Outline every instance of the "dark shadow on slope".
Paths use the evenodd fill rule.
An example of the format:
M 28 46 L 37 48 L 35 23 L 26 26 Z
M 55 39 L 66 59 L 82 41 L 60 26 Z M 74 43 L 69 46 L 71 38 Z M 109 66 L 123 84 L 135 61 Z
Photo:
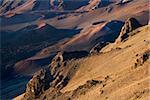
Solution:
M 101 3 L 97 6 L 100 8 L 101 7 L 105 7 L 113 3 L 111 0 L 101 0 Z
M 75 10 L 79 8 L 88 4 L 88 0 L 67 0 L 65 1 L 64 2 L 64 10 Z
M 70 29 L 57 29 L 49 25 L 47 25 L 39 29 L 37 29 L 37 26 L 29 26 L 22 29 L 13 33 L 9 32 L 1 32 L 1 37 L 2 48 L 1 46 L 2 52 L 1 50 L 2 58 L 2 70 L 6 73 L 2 74 L 2 77 L 5 78 L 8 76 L 10 76 L 10 74 L 7 74 L 7 72 L 11 72 L 8 70 L 12 69 L 13 71 L 12 67 L 16 62 L 21 60 L 24 59 L 25 59 L 34 55 L 39 51 L 42 49 L 47 47 L 56 43 L 60 40 L 62 39 L 71 37 L 76 34 L 79 33 L 80 30 Z M 7 68 L 6 70 L 6 66 L 7 64 Z M 43 60 L 42 62 L 44 63 Z
M 103 43 L 110 42 L 114 42 L 119 35 L 119 34 L 124 23 L 125 22 L 115 20 L 108 22 L 102 29 L 102 31 L 105 30 L 103 31 L 107 30 L 109 31 L 105 33 L 107 34 L 103 34 L 105 35 L 99 37 L 96 39 L 92 41 L 95 45 L 96 44 L 100 42 L 100 43 L 103 42 Z
M 119 35 L 119 34 L 124 23 L 120 21 L 114 20 L 110 22 L 106 24 L 106 25 L 102 30 L 107 27 L 111 30 L 112 31 L 110 31 L 106 34 L 101 37 L 97 38 L 96 41 L 110 42 L 114 42 Z
M 10 25 L 19 24 L 30 22 L 34 21 L 41 17 L 41 15 L 42 14 L 38 13 L 31 14 L 27 12 L 28 13 L 18 14 L 14 16 L 9 18 L 1 17 L 0 16 L 1 21 L 1 25 L 4 26 Z
M 63 55 L 64 60 L 78 59 L 84 57 L 88 56 L 89 53 L 86 51 L 74 51 L 72 52 L 64 52 Z
M 10 34 L 12 34 L 10 38 L 6 40 L 5 41 L 4 35 L 3 33 L 2 35 L 3 39 L 2 40 L 2 47 L 4 43 L 4 42 L 7 43 L 7 47 L 8 45 L 13 46 L 21 46 L 25 45 L 36 44 L 40 43 L 44 41 L 49 42 L 54 42 L 52 43 L 56 42 L 61 39 L 65 38 L 70 37 L 80 32 L 80 30 L 66 29 L 57 29 L 47 24 L 43 27 L 42 28 L 38 28 L 37 25 L 34 25 L 28 26 L 20 30 L 13 33 Z M 7 37 L 6 35 L 5 37 Z
M 32 8 L 33 11 L 38 10 L 50 10 L 50 0 L 36 0 L 36 2 L 33 9 Z

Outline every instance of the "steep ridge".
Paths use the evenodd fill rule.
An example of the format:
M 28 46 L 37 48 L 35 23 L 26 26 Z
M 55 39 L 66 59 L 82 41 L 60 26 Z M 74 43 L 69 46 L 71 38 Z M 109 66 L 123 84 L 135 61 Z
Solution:
M 67 52 L 61 53 L 63 52 L 58 52 L 58 54 L 53 58 L 51 63 L 48 68 L 44 69 L 41 70 L 35 73 L 33 77 L 29 82 L 27 85 L 26 91 L 24 95 L 24 99 L 33 99 L 38 97 L 43 93 L 49 88 L 53 90 L 54 89 L 59 90 L 65 86 L 71 78 L 75 72 L 77 66 L 75 66 L 73 65 L 74 61 L 73 59 L 78 58 L 78 59 L 84 57 L 88 55 L 88 53 L 84 51 L 79 51 L 77 52 Z
M 121 42 L 127 38 L 128 38 L 129 34 L 128 36 L 128 33 L 141 26 L 141 24 L 134 18 L 131 18 L 127 19 L 127 20 L 121 30 L 121 32 L 117 40 L 116 39 L 116 43 Z
M 130 49 L 129 48 L 131 49 L 129 50 L 134 50 L 134 53 L 142 52 L 143 50 L 141 49 L 146 49 L 144 50 L 145 52 L 147 48 L 148 49 L 149 44 L 148 40 L 149 41 L 147 37 L 149 35 L 147 34 L 149 31 L 149 26 L 145 26 L 147 27 L 140 28 L 135 31 L 134 31 L 130 33 L 135 34 L 131 36 L 133 37 L 131 37 L 126 41 L 123 43 L 116 44 L 114 43 L 110 44 L 102 49 L 100 52 L 102 52 L 101 56 L 103 56 L 103 58 L 108 59 L 110 58 L 111 59 L 113 58 L 110 56 L 111 57 L 106 58 L 108 57 L 103 55 L 109 55 L 109 53 L 111 54 L 111 51 L 113 55 L 112 56 L 115 55 L 121 56 L 123 54 L 117 54 L 115 53 L 116 51 L 120 51 L 120 52 L 124 51 L 123 48 L 125 49 L 126 48 Z M 129 63 L 126 63 L 126 61 L 122 60 L 121 59 L 117 58 L 115 62 L 117 63 L 115 63 L 114 64 L 118 63 L 117 62 L 118 61 L 117 59 L 119 59 L 119 61 L 122 61 L 123 65 L 122 63 L 122 66 L 128 66 L 125 64 L 127 64 L 131 65 L 129 64 L 132 63 L 133 65 L 135 64 L 131 62 Z M 110 60 L 103 60 L 105 59 L 101 60 L 102 61 L 98 63 L 97 61 L 97 65 L 100 66 L 101 64 L 99 63 L 103 63 L 103 61 L 105 62 L 106 61 L 108 62 L 104 64 L 106 64 L 110 63 L 108 61 Z M 92 61 L 93 58 L 93 60 L 96 59 L 97 57 L 97 60 L 99 56 L 95 56 L 95 58 L 94 57 L 90 57 L 92 58 L 88 60 L 87 63 Z M 139 43 L 141 44 L 139 44 L 140 46 L 140 48 L 136 50 L 135 48 L 138 48 L 139 46 L 135 46 Z M 108 71 L 112 70 L 113 72 L 113 69 L 111 69 Z M 88 64 L 84 64 L 85 65 L 90 65 Z M 133 47 L 132 49 L 132 45 L 134 45 Z M 127 50 L 127 52 L 131 52 L 129 51 Z M 111 66 L 112 63 L 109 65 L 110 66 Z M 90 64 L 92 66 L 94 64 Z M 75 78 L 79 78 L 79 79 L 81 78 L 77 77 Z M 71 80 L 75 80 L 77 79 L 73 79 Z M 143 42 L 138 42 L 140 41 L 139 40 L 141 41 Z M 142 39 L 140 40 L 139 38 L 140 38 Z M 115 59 L 115 58 L 114 56 L 114 61 Z M 124 56 L 123 59 L 125 59 Z M 140 37 L 141 36 L 142 36 L 144 37 Z M 126 56 L 128 55 L 123 55 Z M 118 66 L 121 64 L 117 65 Z M 103 67 L 104 66 L 106 65 L 103 65 Z M 96 63 L 95 61 L 94 63 Z M 111 67 L 109 67 L 111 68 L 113 67 Z M 88 78 L 87 76 L 86 78 Z M 138 33 L 139 32 L 141 33 Z M 144 44 L 146 45 L 143 45 Z M 141 46 L 142 45 L 144 46 Z M 113 53 L 114 51 L 114 54 Z M 115 71 L 115 68 L 114 69 Z
M 72 52 L 80 50 L 86 50 L 92 53 L 88 55 L 92 57 L 97 55 L 101 55 L 102 51 L 107 50 L 104 52 L 110 51 L 114 49 L 118 51 L 122 49 L 119 45 L 122 44 L 131 39 L 131 37 L 135 36 L 136 32 L 138 33 L 135 29 L 134 32 L 127 33 L 128 37 L 119 43 L 114 43 L 116 44 L 109 43 L 109 47 L 107 42 L 114 42 L 118 36 L 122 26 L 125 20 L 129 17 L 135 17 L 139 21 L 141 25 L 146 25 L 149 19 L 148 15 L 149 9 L 148 0 L 130 0 L 133 2 L 115 3 L 121 1 L 115 0 L 110 0 L 113 1 L 106 6 L 101 6 L 91 11 L 85 12 L 75 12 L 77 13 L 68 12 L 66 9 L 79 9 L 77 8 L 88 4 L 87 0 L 80 1 L 80 6 L 78 0 L 76 2 L 72 1 L 68 2 L 63 1 L 63 6 L 66 5 L 65 7 L 66 12 L 58 11 L 52 13 L 48 11 L 44 10 L 35 10 L 41 8 L 46 9 L 41 5 L 37 5 L 30 11 L 26 11 L 9 18 L 5 18 L 5 21 L 2 22 L 4 26 L 0 29 L 3 29 L 7 35 L 9 32 L 10 38 L 12 35 L 8 30 L 16 31 L 19 32 L 23 29 L 25 33 L 31 32 L 31 34 L 35 35 L 34 32 L 39 31 L 36 33 L 43 33 L 43 30 L 48 26 L 53 29 L 53 28 L 57 30 L 67 29 L 71 30 L 65 32 L 65 35 L 72 31 L 79 34 L 69 37 L 61 38 L 61 41 L 56 41 L 53 46 L 50 42 L 45 41 L 45 39 L 39 37 L 39 46 L 32 45 L 19 48 L 19 50 L 15 49 L 15 52 L 20 52 L 24 55 L 18 55 L 13 59 L 6 54 L 8 54 L 7 50 L 4 56 L 12 60 L 7 64 L 8 66 L 2 68 L 9 70 L 4 72 L 5 76 L 9 75 L 14 76 L 10 73 L 14 72 L 13 68 L 12 68 L 17 59 L 21 60 L 16 64 L 18 67 L 15 66 L 16 77 L 17 79 L 18 75 L 32 76 L 34 72 L 38 71 L 39 69 L 44 68 L 50 63 L 52 58 L 56 55 L 58 51 L 64 51 L 71 52 L 69 56 L 71 56 Z M 86 86 L 90 84 L 89 88 L 92 89 L 93 85 L 94 84 L 98 85 L 100 83 L 101 85 L 101 80 L 93 79 L 89 79 L 89 83 L 87 79 L 81 87 L 88 87 Z M 8 93 L 5 97 L 12 97 L 17 95 L 8 95 L 10 94 L 14 94 L 12 86 L 8 85 L 6 89 L 5 88 L 2 90 L 7 90 L 2 94 Z M 141 56 L 138 60 L 134 62 L 137 66 L 141 65 L 143 57 Z M 56 93 L 45 92 L 52 97 Z M 79 94 L 78 89 L 74 93 L 74 97 Z M 20 33 L 18 37 L 25 38 Z M 14 93 L 19 94 L 23 91 L 23 87 L 20 92 Z M 19 41 L 15 40 L 15 43 L 20 43 Z M 62 94 L 58 91 L 54 91 L 59 94 Z M 146 41 L 144 42 L 147 44 L 150 42 Z M 100 59 L 99 62 L 103 61 L 103 59 Z M 79 29 L 83 31 L 75 31 Z M 144 92 L 143 91 L 138 93 L 140 94 Z M 71 7 L 69 3 L 73 4 Z M 43 20 L 40 23 L 39 20 Z M 113 28 L 114 25 L 117 28 Z M 92 62 L 94 62 L 98 59 L 96 59 Z M 16 86 L 17 88 L 17 84 L 13 84 Z M 78 5 L 76 7 L 75 3 Z M 126 47 L 131 47 L 130 45 Z M 8 37 L 6 36 L 7 41 Z M 102 80 L 105 80 L 104 77 Z M 50 91 L 53 91 L 51 88 Z M 89 65 L 92 63 L 88 63 Z M 9 93 L 7 91 L 8 88 Z M 43 39 L 43 41 L 40 40 Z M 114 56 L 109 56 L 112 57 Z M 4 60 L 7 61 L 9 60 Z M 53 89 L 56 90 L 58 89 Z
M 99 42 L 100 42 L 100 43 L 103 42 L 104 40 L 108 38 L 103 39 L 104 38 L 103 35 L 105 36 L 105 34 L 102 34 L 102 33 L 105 33 L 104 31 L 106 31 L 107 34 L 110 32 L 110 30 L 106 30 L 110 28 L 107 28 L 108 26 L 111 27 L 111 24 L 110 24 L 110 26 L 109 26 L 109 24 L 108 24 L 108 26 L 107 26 L 107 23 L 109 23 L 109 21 L 108 22 L 107 21 L 102 21 L 102 24 L 101 21 L 97 21 L 100 22 L 101 22 L 95 25 L 92 25 L 93 26 L 87 27 L 87 28 L 83 29 L 83 31 L 79 32 L 82 33 L 75 36 L 74 37 L 68 40 L 68 39 L 64 41 L 61 41 L 61 42 L 53 46 L 50 46 L 50 47 L 43 49 L 41 52 L 38 53 L 37 55 L 34 56 L 34 57 L 31 57 L 31 61 L 33 59 L 33 60 L 37 58 L 40 59 L 41 57 L 42 59 L 51 55 L 51 52 L 53 54 L 53 53 L 61 50 L 75 51 L 79 49 L 79 50 L 89 50 L 90 51 L 92 47 L 95 45 Z M 112 34 L 109 34 L 108 36 L 106 35 L 106 37 L 109 37 L 109 35 L 111 36 L 111 35 L 114 35 L 117 36 L 117 32 L 112 32 Z M 114 22 L 114 24 L 112 26 L 114 26 L 114 25 L 118 25 L 119 27 L 121 27 L 121 24 L 115 24 L 116 21 L 112 21 L 112 23 Z M 101 31 L 103 29 L 103 27 L 102 27 L 104 25 L 104 31 Z M 62 25 L 64 25 L 64 23 L 61 23 Z M 93 30 L 93 32 L 91 32 L 90 30 Z M 132 1 L 136 3 L 136 1 Z M 141 15 L 141 18 L 143 15 Z M 87 19 L 87 18 L 84 18 L 84 19 Z M 65 21 L 70 19 L 67 19 Z M 64 22 L 60 20 L 61 22 Z M 66 23 L 70 24 L 68 23 L 68 21 Z M 147 22 L 144 22 L 146 24 Z M 108 41 L 105 41 L 105 42 L 108 42 Z M 95 22 L 93 22 L 95 24 Z M 115 34 L 113 34 L 113 33 L 115 33 Z M 100 37 L 99 39 L 98 37 Z M 129 9 L 130 7 L 128 8 Z M 133 7 L 132 10 L 134 7 Z M 111 23 L 111 20 L 110 23 Z M 142 21 L 141 21 L 142 24 Z M 90 37 L 90 38 L 87 38 Z M 83 41 L 83 40 L 85 40 Z M 145 1 L 146 2 L 146 1 Z M 142 2 L 143 3 L 143 2 Z M 137 3 L 138 4 L 138 3 Z M 143 4 L 144 5 L 144 4 Z M 137 6 L 137 5 L 136 5 Z M 123 12 L 123 11 L 122 11 Z M 120 17 L 121 17 L 121 16 Z M 122 16 L 123 17 L 123 16 Z M 139 19 L 139 18 L 138 18 Z M 146 20 L 145 20 L 146 21 Z M 88 24 L 89 25 L 89 24 Z M 91 25 L 91 24 L 90 24 Z M 106 25 L 106 26 L 105 25 Z M 120 25 L 120 26 L 119 26 Z M 112 27 L 113 28 L 113 27 Z M 119 28 L 118 28 L 119 29 Z M 108 32 L 108 33 L 107 32 Z M 97 40 L 96 40 L 97 39 Z M 102 40 L 101 39 L 102 39 Z M 113 39 L 112 40 L 113 40 Z M 112 41 L 111 42 L 112 42 Z
M 111 51 L 101 51 L 102 52 L 106 52 L 98 55 L 99 56 L 94 56 L 83 61 L 81 65 L 75 75 L 70 82 L 62 91 L 63 93 L 67 93 L 67 91 L 77 91 L 80 93 L 72 95 L 67 94 L 67 98 L 72 98 L 73 95 L 74 99 L 92 99 L 96 100 L 101 99 L 107 99 L 116 100 L 117 98 L 122 100 L 126 100 L 133 99 L 129 97 L 133 97 L 134 99 L 141 98 L 148 98 L 149 89 L 148 81 L 149 83 L 149 75 L 148 71 L 149 65 L 148 59 L 149 59 L 150 51 L 148 47 L 150 44 L 146 42 L 148 42 L 147 34 L 150 30 L 149 31 L 149 26 L 147 26 L 140 29 L 140 28 L 135 32 L 133 33 L 138 33 L 123 43 L 118 44 L 117 47 L 113 46 L 114 48 L 108 45 L 108 47 L 112 48 Z M 93 85 L 93 89 L 87 87 L 82 89 L 82 85 L 88 80 L 93 80 L 93 79 L 97 81 L 101 81 L 103 82 L 99 84 L 99 83 L 94 86 Z M 143 59 L 143 55 L 147 59 L 145 63 L 139 64 L 141 65 L 137 67 L 137 63 L 135 62 L 142 62 L 136 59 L 141 58 Z M 122 93 L 119 96 L 118 93 Z M 134 53 L 131 52 L 134 51 Z M 94 63 L 91 62 L 94 61 Z M 87 69 L 87 71 L 84 70 Z M 137 32 L 140 31 L 139 33 Z M 79 85 L 76 84 L 81 84 Z
M 54 80 L 50 82 L 49 89 L 43 90 L 43 84 L 46 84 L 42 82 L 43 78 L 46 83 L 45 77 L 43 77 L 45 71 L 41 71 L 38 75 L 42 78 L 38 81 L 43 83 L 31 82 L 37 75 L 33 76 L 33 77 L 30 81 L 27 86 L 26 93 L 19 97 L 20 98 L 32 97 L 34 98 L 54 100 L 54 99 L 59 100 L 64 99 L 62 100 L 74 99 L 72 100 L 83 99 L 92 99 L 96 100 L 100 99 L 104 100 L 107 99 L 116 100 L 117 98 L 122 100 L 126 100 L 142 98 L 148 98 L 149 89 L 148 85 L 149 77 L 148 73 L 150 52 L 149 48 L 150 44 L 148 38 L 148 34 L 150 31 L 149 25 L 146 25 L 130 32 L 129 34 L 132 34 L 129 39 L 123 42 L 109 44 L 102 49 L 99 54 L 95 55 L 91 55 L 84 58 L 72 60 L 64 60 L 62 53 L 59 53 L 55 56 L 50 65 L 50 72 Z M 36 84 L 41 88 L 35 88 L 32 92 L 32 87 L 35 87 L 32 84 L 30 90 L 28 87 L 31 83 Z M 29 95 L 28 92 L 37 93 L 35 92 L 41 90 L 38 95 L 34 96 L 34 97 Z M 66 79 L 67 76 L 67 84 L 63 79 Z M 65 86 L 64 83 L 65 82 Z

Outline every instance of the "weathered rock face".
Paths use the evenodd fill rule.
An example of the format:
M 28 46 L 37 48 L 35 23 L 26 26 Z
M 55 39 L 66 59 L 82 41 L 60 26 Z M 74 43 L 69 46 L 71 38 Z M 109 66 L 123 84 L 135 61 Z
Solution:
M 58 53 L 53 59 L 51 63 L 48 68 L 44 69 L 41 70 L 36 73 L 35 74 L 32 79 L 31 79 L 27 85 L 26 90 L 24 97 L 26 99 L 34 99 L 40 97 L 40 95 L 44 93 L 47 89 L 53 90 L 54 89 L 59 90 L 63 88 L 68 82 L 71 76 L 74 72 L 76 65 L 75 67 L 70 66 L 67 61 L 76 58 L 80 58 L 86 56 L 87 56 L 87 52 L 82 51 L 80 52 L 58 52 Z
M 31 79 L 27 85 L 25 94 L 25 98 L 32 99 L 30 98 L 35 98 L 39 96 L 41 94 L 47 89 L 50 87 L 50 86 L 49 82 L 51 81 L 51 77 L 49 72 L 43 69 L 41 70 L 36 73 L 35 74 L 32 79 Z
M 129 34 L 128 33 L 132 31 L 141 26 L 141 24 L 134 18 L 130 18 L 126 20 L 124 25 L 121 30 L 119 37 L 116 39 L 116 43 L 117 43 L 124 41 L 127 37 L 128 39 Z
M 88 55 L 88 52 L 84 51 L 75 51 L 73 52 L 65 52 L 61 53 L 63 52 L 58 52 L 57 54 L 52 61 L 49 67 L 50 69 L 51 75 L 52 75 L 54 79 L 51 83 L 52 86 L 56 88 L 60 89 L 64 86 L 66 85 L 69 80 L 70 75 L 67 75 L 71 73 L 70 71 L 73 69 L 69 68 L 69 65 L 67 65 L 67 62 L 70 60 L 84 57 Z
M 27 85 L 26 90 L 24 97 L 27 99 L 33 99 L 37 98 L 45 91 L 51 87 L 56 88 L 61 86 L 58 86 L 59 83 L 61 85 L 64 81 L 66 77 L 63 76 L 63 73 L 60 73 L 64 71 L 63 66 L 63 61 L 64 63 L 63 57 L 61 52 L 59 52 L 53 59 L 49 67 L 50 68 L 42 69 L 36 73 L 34 75 Z
M 63 56 L 61 52 L 59 52 L 53 59 L 50 65 L 50 70 L 52 75 L 54 75 L 58 69 L 59 68 L 63 65 L 63 63 L 64 59 L 63 61 Z

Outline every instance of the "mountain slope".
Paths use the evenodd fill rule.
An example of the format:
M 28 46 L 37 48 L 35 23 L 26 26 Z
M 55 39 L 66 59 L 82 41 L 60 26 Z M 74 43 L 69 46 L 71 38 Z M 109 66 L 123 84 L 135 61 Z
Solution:
M 77 9 L 82 6 L 87 4 L 88 1 L 80 0 L 82 1 L 77 1 L 71 0 L 67 1 L 63 0 L 42 0 L 44 1 L 40 0 L 13 0 L 14 1 L 8 0 L 3 0 L 0 4 L 0 16 L 8 17 L 12 17 L 16 15 L 16 14 L 20 14 L 28 12 L 37 11 L 37 12 L 40 11 L 58 11 L 69 10 L 73 10 Z M 77 5 L 72 6 L 70 5 L 75 4 Z
M 68 77 L 67 81 L 67 85 L 65 81 L 60 81 L 63 80 L 61 78 L 56 78 L 55 84 L 54 85 L 52 81 L 52 86 L 41 94 L 41 95 L 37 97 L 41 99 L 46 98 L 50 100 L 55 100 L 53 99 L 60 100 L 63 98 L 63 100 L 71 99 L 76 100 L 90 99 L 95 100 L 103 99 L 102 100 L 108 99 L 115 100 L 129 100 L 143 98 L 147 100 L 149 91 L 149 86 L 148 84 L 149 80 L 148 69 L 150 64 L 149 61 L 150 50 L 149 49 L 150 44 L 148 36 L 150 31 L 150 26 L 148 25 L 139 28 L 129 33 L 130 35 L 127 40 L 117 44 L 116 43 L 112 43 L 103 48 L 100 52 L 100 54 L 92 55 L 84 58 L 73 60 L 69 63 L 67 63 L 67 65 L 62 65 L 62 62 L 60 63 L 61 67 L 58 67 L 58 69 L 54 71 L 54 70 L 50 69 L 55 73 L 51 75 L 57 76 L 57 72 L 59 72 L 63 74 L 65 70 L 65 74 L 67 78 Z M 74 71 L 73 69 L 68 72 L 67 70 L 63 69 L 62 70 L 63 66 L 65 66 L 70 69 L 70 68 L 74 68 L 74 66 L 76 66 Z M 63 87 L 59 88 L 59 85 L 64 86 L 63 82 L 65 82 L 65 87 Z M 54 64 L 49 68 L 53 68 Z M 72 74 L 68 74 L 71 71 Z M 25 97 L 28 96 L 27 94 Z M 60 73 L 58 76 L 59 77 Z
M 134 67 L 141 66 L 145 66 L 145 54 L 147 57 L 146 47 L 144 43 L 148 46 L 149 42 L 146 40 L 146 36 L 142 35 L 138 38 L 138 32 L 144 33 L 145 28 L 139 28 L 148 24 L 149 20 L 149 0 L 78 0 L 9 0 L 3 0 L 4 2 L 0 4 L 0 12 L 2 11 L 1 16 L 1 26 L 0 31 L 2 38 L 2 65 L 1 69 L 2 73 L 2 84 L 0 88 L 2 91 L 2 99 L 11 99 L 16 96 L 19 95 L 25 91 L 25 85 L 34 74 L 35 72 L 39 71 L 28 85 L 26 90 L 29 94 L 34 89 L 40 93 L 32 93 L 37 97 L 41 94 L 39 98 L 43 98 L 46 94 L 46 98 L 50 99 L 58 97 L 66 99 L 67 97 L 74 98 L 79 97 L 89 91 L 95 95 L 92 91 L 94 89 L 98 89 L 94 86 L 101 85 L 105 87 L 105 82 L 109 79 L 111 75 L 106 76 L 109 73 L 116 73 L 117 76 L 112 75 L 113 78 L 121 82 L 122 78 L 119 80 L 117 72 L 121 73 L 120 70 L 124 70 L 124 65 L 128 67 L 127 63 L 135 65 Z M 47 72 L 51 71 L 52 76 L 50 82 L 53 88 L 49 87 L 44 81 L 47 81 Z M 133 61 L 134 55 L 129 53 L 133 51 L 138 52 L 132 48 L 139 50 L 139 55 L 135 62 Z M 130 71 L 135 74 L 132 70 L 127 69 L 127 73 L 125 70 L 125 76 Z M 132 38 L 143 40 L 145 38 L 144 42 L 140 42 Z M 101 79 L 92 79 L 91 76 L 95 78 L 100 75 Z M 142 93 L 148 93 L 144 91 L 136 93 L 138 95 Z M 144 49 L 139 49 L 141 44 Z M 112 87 L 116 93 L 113 94 L 119 93 Z M 137 27 L 139 31 L 134 31 Z M 102 94 L 106 92 L 100 90 Z M 125 44 L 132 41 L 133 43 Z M 41 80 L 37 78 L 41 76 Z M 73 80 L 77 80 L 78 84 Z M 39 70 L 44 67 L 44 70 Z M 96 100 L 96 97 L 91 98 Z M 88 70 L 85 68 L 89 66 Z M 133 75 L 138 81 L 137 77 Z M 140 81 L 146 80 L 144 78 Z M 15 89 L 19 87 L 22 89 Z M 80 76 L 76 75 L 77 72 Z M 109 96 L 113 99 L 112 95 Z M 23 80 L 23 82 L 19 82 Z

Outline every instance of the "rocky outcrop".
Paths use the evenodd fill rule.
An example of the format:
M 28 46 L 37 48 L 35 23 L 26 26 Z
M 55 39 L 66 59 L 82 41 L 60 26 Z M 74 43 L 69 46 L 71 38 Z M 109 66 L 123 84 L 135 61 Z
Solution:
M 35 74 L 31 80 L 29 82 L 26 87 L 26 91 L 24 97 L 28 99 L 36 98 L 37 97 L 41 94 L 47 89 L 48 89 L 50 85 L 49 82 L 51 81 L 51 77 L 49 71 L 47 71 L 43 69 L 41 70 L 36 73 Z
M 124 26 L 122 28 L 119 36 L 116 40 L 116 43 L 119 43 L 123 41 L 129 37 L 129 34 L 127 33 L 129 33 L 137 28 L 141 26 L 142 25 L 138 22 L 139 21 L 134 18 L 128 18 L 125 22 Z
M 136 60 L 136 62 L 134 66 L 135 68 L 139 66 L 141 66 L 149 59 L 150 55 L 150 50 L 145 51 L 142 55 L 138 55 L 138 54 L 135 56 L 139 56 Z
M 72 98 L 74 98 L 79 95 L 83 95 L 90 89 L 94 86 L 96 86 L 98 84 L 102 84 L 102 81 L 98 80 L 88 80 L 86 83 L 80 86 L 76 89 L 74 90 L 72 94 Z
M 41 70 L 34 74 L 33 78 L 30 80 L 26 87 L 26 91 L 24 97 L 24 98 L 29 99 L 33 99 L 37 98 L 44 92 L 48 89 L 54 89 L 59 90 L 63 88 L 68 82 L 73 73 L 75 73 L 75 67 L 77 66 L 72 66 L 69 64 L 68 63 L 69 60 L 82 57 L 86 55 L 87 57 L 87 53 L 84 54 L 84 50 L 82 53 L 82 51 L 80 52 L 58 52 L 56 56 L 52 59 L 51 63 L 48 68 L 44 69 Z
M 65 75 L 62 74 L 64 74 L 63 72 L 65 71 L 63 66 L 64 62 L 63 57 L 61 52 L 59 52 L 53 59 L 51 63 L 48 68 L 44 69 L 42 69 L 33 75 L 32 79 L 29 82 L 26 87 L 26 91 L 24 97 L 27 99 L 33 99 L 37 98 L 45 91 L 50 88 L 55 88 L 59 89 L 62 85 L 63 88 L 65 82 L 63 82 L 67 80 Z
M 63 67 L 64 62 L 63 64 L 64 59 L 63 61 L 63 56 L 61 52 L 59 52 L 53 59 L 49 67 L 50 67 L 51 74 L 54 76 L 54 73 L 55 75 L 57 70 L 58 72 L 58 70 L 62 65 Z
M 88 56 L 89 53 L 86 51 L 75 51 L 71 52 L 65 52 L 61 53 L 63 52 L 58 52 L 57 54 L 53 59 L 50 65 L 50 69 L 53 76 L 55 72 L 56 74 L 56 70 L 57 71 L 59 67 L 63 67 L 66 66 L 66 62 L 70 60 L 75 59 L 81 58 L 87 56 Z

